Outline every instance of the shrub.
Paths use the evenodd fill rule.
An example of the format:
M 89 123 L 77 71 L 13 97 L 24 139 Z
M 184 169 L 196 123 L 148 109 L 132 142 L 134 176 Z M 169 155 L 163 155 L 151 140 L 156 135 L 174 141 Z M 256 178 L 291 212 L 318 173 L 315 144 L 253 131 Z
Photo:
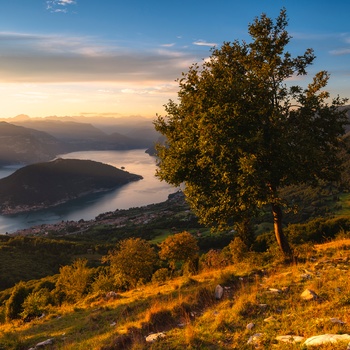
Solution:
M 173 235 L 168 237 L 160 244 L 160 248 L 159 255 L 162 260 L 168 260 L 172 269 L 175 270 L 176 263 L 181 263 L 181 265 L 185 262 L 195 259 L 199 250 L 196 238 L 192 236 L 189 232 L 184 231 L 184 232 Z
M 23 282 L 18 282 L 20 283 L 16 284 L 12 291 L 11 295 L 6 304 L 6 308 L 5 315 L 6 321 L 11 321 L 11 320 L 20 318 L 23 311 L 23 307 L 22 305 L 24 302 L 29 293 L 28 289 L 25 286 Z
M 115 277 L 115 283 L 120 288 L 134 288 L 139 284 L 150 280 L 156 264 L 157 257 L 153 247 L 145 240 L 138 238 L 132 238 L 121 241 L 119 244 L 119 249 L 109 252 L 108 255 L 103 257 L 102 261 L 110 263 L 111 272 Z
M 163 282 L 169 279 L 170 276 L 169 271 L 167 268 L 161 268 L 156 271 L 155 272 L 152 277 L 152 282 Z
M 41 290 L 33 292 L 28 295 L 24 301 L 22 305 L 23 310 L 20 315 L 24 319 L 28 319 L 39 316 L 44 312 L 49 300 L 49 291 L 46 289 L 41 289 Z

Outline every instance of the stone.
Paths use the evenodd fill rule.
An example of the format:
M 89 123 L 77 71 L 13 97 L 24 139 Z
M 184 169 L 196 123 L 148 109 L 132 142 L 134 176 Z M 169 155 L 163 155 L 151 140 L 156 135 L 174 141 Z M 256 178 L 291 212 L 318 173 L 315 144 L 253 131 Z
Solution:
M 146 338 L 146 342 L 152 343 L 158 340 L 166 337 L 165 333 L 161 332 L 157 333 L 153 333 L 147 336 Z
M 307 339 L 306 340 L 303 344 L 305 346 L 317 346 L 325 344 L 336 343 L 340 341 L 350 341 L 350 335 L 348 334 L 324 334 L 322 335 L 314 336 Z
M 274 288 L 269 288 L 268 291 L 273 294 L 278 294 L 282 292 L 280 289 Z
M 113 300 L 117 299 L 118 296 L 116 292 L 112 291 L 108 292 L 107 292 L 105 296 L 105 300 Z
M 35 349 L 43 347 L 50 345 L 52 345 L 54 342 L 54 338 L 49 338 L 51 339 L 48 339 L 44 341 L 37 344 L 36 343 Z
M 248 339 L 247 344 L 253 345 L 256 346 L 256 347 L 261 345 L 262 339 L 262 335 L 263 337 L 262 333 L 257 333 L 253 335 Z
M 318 295 L 313 291 L 309 289 L 305 289 L 307 290 L 304 290 L 300 296 L 302 299 L 308 301 L 312 300 L 316 300 L 318 297 Z
M 222 298 L 224 291 L 223 287 L 221 285 L 217 285 L 215 289 L 215 297 L 218 301 L 219 300 Z
M 287 343 L 298 343 L 302 342 L 305 338 L 301 336 L 289 335 L 280 335 L 282 336 L 278 336 L 275 338 L 278 342 L 279 341 Z
M 344 322 L 337 318 L 330 318 L 330 320 L 332 323 L 341 324 L 339 325 L 343 325 L 347 322 Z
M 277 319 L 273 316 L 271 316 L 269 317 L 264 319 L 264 322 L 275 322 L 276 320 Z
M 251 330 L 255 327 L 255 324 L 253 323 L 249 323 L 246 327 L 246 329 Z

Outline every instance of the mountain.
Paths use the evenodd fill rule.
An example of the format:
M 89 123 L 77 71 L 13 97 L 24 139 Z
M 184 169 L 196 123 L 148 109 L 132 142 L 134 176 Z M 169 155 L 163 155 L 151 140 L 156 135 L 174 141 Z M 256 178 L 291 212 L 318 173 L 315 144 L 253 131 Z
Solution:
M 34 210 L 56 205 L 91 193 L 105 191 L 125 184 L 131 181 L 136 181 L 142 179 L 142 176 L 132 174 L 109 165 L 89 160 L 61 159 L 57 159 L 50 162 L 46 162 L 29 165 L 18 170 L 10 176 L 0 180 L 0 212 L 7 214 Z
M 6 122 L 0 122 L 0 166 L 11 164 L 19 164 L 24 163 L 24 164 L 47 161 L 52 159 L 58 154 L 63 152 L 66 149 L 63 143 L 52 136 L 44 132 L 11 124 Z
M 149 143 L 148 141 L 133 138 L 117 133 L 113 133 L 113 135 L 109 135 L 91 124 L 73 121 L 64 119 L 62 120 L 57 119 L 53 120 L 44 118 L 30 119 L 19 119 L 14 118 L 15 120 L 10 119 L 10 122 L 15 125 L 34 129 L 48 133 L 60 141 L 65 143 L 67 152 L 89 150 L 118 150 L 148 147 Z
M 51 116 L 44 119 L 47 120 L 56 120 L 67 121 L 90 124 L 99 129 L 107 134 L 117 133 L 134 139 L 147 140 L 149 144 L 159 137 L 159 133 L 155 129 L 153 123 L 153 119 L 140 116 L 116 117 L 94 116 L 76 116 L 68 117 L 70 116 L 63 117 Z M 15 118 L 25 119 L 25 116 L 18 116 Z

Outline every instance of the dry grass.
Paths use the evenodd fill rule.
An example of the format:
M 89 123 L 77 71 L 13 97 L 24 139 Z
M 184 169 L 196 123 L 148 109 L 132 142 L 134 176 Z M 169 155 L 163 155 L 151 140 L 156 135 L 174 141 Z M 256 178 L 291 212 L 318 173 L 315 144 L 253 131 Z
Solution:
M 254 333 L 261 333 L 261 349 L 303 349 L 301 344 L 286 344 L 275 341 L 276 336 L 289 334 L 307 337 L 325 333 L 350 334 L 350 240 L 339 240 L 316 246 L 313 254 L 309 254 L 305 262 L 291 266 L 275 265 L 271 267 L 254 265 L 251 260 L 216 271 L 210 271 L 191 277 L 181 277 L 159 284 L 150 284 L 134 290 L 120 294 L 119 298 L 107 301 L 97 295 L 89 297 L 73 307 L 67 306 L 53 310 L 45 318 L 27 323 L 16 322 L 0 325 L 0 350 L 28 349 L 37 343 L 49 338 L 55 338 L 55 342 L 51 349 L 73 350 L 78 349 L 106 350 L 127 349 L 135 350 L 144 349 L 250 349 L 255 348 L 246 342 Z M 312 301 L 304 301 L 299 297 L 304 289 L 312 289 L 319 297 Z M 153 332 L 164 332 L 166 336 L 151 344 L 145 342 L 145 336 Z M 219 283 L 225 288 L 223 298 L 217 301 L 214 296 L 215 286 Z M 344 345 L 324 345 L 318 349 L 345 349 Z M 333 318 L 341 320 L 343 324 L 332 322 Z M 249 323 L 254 324 L 253 329 L 246 329 Z

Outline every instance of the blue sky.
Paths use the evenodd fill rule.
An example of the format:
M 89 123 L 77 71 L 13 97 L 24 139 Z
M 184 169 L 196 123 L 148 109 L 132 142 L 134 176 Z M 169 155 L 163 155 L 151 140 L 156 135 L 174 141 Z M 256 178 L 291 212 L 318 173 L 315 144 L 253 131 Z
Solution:
M 153 118 L 156 113 L 163 114 L 163 106 L 170 98 L 175 100 L 178 86 L 175 81 L 193 62 L 200 62 L 209 56 L 211 47 L 221 45 L 224 41 L 249 40 L 247 25 L 263 12 L 275 19 L 283 6 L 287 9 L 289 20 L 288 32 L 293 36 L 288 49 L 293 55 L 303 54 L 306 48 L 313 48 L 317 57 L 314 63 L 309 69 L 309 75 L 304 83 L 308 82 L 318 70 L 327 70 L 332 75 L 328 87 L 332 96 L 350 97 L 350 27 L 349 23 L 350 1 L 302 0 L 218 0 L 210 3 L 192 0 L 165 1 L 115 0 L 0 0 L 0 117 L 13 117 L 22 113 L 34 117 L 74 115 L 94 115 L 117 116 L 140 115 Z

